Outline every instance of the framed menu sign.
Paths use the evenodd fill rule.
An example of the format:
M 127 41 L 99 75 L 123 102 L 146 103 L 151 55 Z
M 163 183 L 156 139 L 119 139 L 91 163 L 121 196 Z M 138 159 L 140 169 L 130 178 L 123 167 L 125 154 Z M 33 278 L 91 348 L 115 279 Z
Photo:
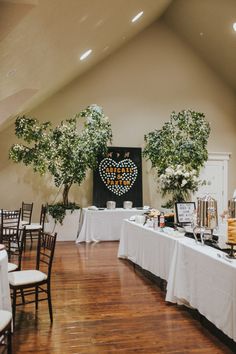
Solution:
M 93 204 L 99 207 L 105 207 L 107 201 L 116 201 L 116 207 L 123 207 L 123 201 L 133 201 L 133 207 L 142 207 L 142 155 L 141 148 L 121 147 L 109 147 L 107 155 L 100 158 L 98 162 L 98 168 L 94 171 L 93 180 Z
M 195 202 L 177 202 L 176 204 L 175 202 L 176 215 L 177 223 L 184 224 L 189 224 L 193 221 L 193 217 L 195 210 Z

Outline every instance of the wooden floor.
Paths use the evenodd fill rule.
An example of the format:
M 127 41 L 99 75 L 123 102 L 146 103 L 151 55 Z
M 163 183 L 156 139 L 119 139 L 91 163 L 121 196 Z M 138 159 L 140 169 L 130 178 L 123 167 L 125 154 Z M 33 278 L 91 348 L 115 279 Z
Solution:
M 108 242 L 76 245 L 71 242 L 57 242 L 53 269 L 52 290 L 54 314 L 54 322 L 51 327 L 46 302 L 40 303 L 37 319 L 36 318 L 33 304 L 17 308 L 16 327 L 13 341 L 14 353 L 50 353 L 63 354 L 70 353 L 89 354 L 122 353 L 126 354 L 137 353 L 149 354 L 162 353 L 174 353 L 178 354 L 191 353 L 231 353 L 233 352 L 209 332 L 183 308 L 168 304 L 164 302 L 165 294 L 156 285 L 136 271 L 128 262 L 117 259 L 118 242 Z M 23 268 L 29 268 L 32 263 L 33 253 L 27 252 Z

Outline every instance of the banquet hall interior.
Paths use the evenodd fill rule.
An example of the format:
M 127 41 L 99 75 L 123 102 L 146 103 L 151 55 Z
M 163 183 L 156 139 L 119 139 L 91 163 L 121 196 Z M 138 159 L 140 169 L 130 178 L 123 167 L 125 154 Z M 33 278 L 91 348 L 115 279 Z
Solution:
M 0 0 L 0 189 L 1 193 L 0 226 L 0 352 L 57 354 L 76 353 L 82 354 L 181 353 L 236 353 L 236 261 L 234 252 L 236 208 L 236 0 Z M 169 161 L 179 161 L 172 139 L 163 143 L 168 151 L 162 162 L 156 141 L 152 150 L 151 144 L 166 125 L 179 119 L 199 119 L 190 140 L 190 160 L 200 161 L 194 170 L 202 181 L 187 190 L 188 200 L 181 198 L 173 206 L 164 205 L 166 189 L 161 190 L 160 180 L 165 172 L 169 177 L 174 168 Z M 60 219 L 58 203 L 68 204 L 68 196 L 73 206 L 79 207 Z M 184 186 L 191 174 L 189 161 L 180 189 L 184 190 Z M 45 291 L 46 301 L 39 301 L 42 286 L 47 286 Z M 47 260 L 42 271 L 39 264 L 43 253 Z M 211 220 L 201 220 L 200 208 Z M 161 161 L 166 170 L 161 171 L 155 161 Z M 74 128 L 83 131 L 77 141 Z M 178 162 L 176 176 L 182 168 Z M 59 219 L 54 222 L 52 210 Z M 181 214 L 181 208 L 186 208 L 186 215 Z M 8 268 L 18 259 L 14 269 Z M 200 154 L 194 159 L 195 148 Z M 202 142 L 203 149 L 197 149 Z M 203 204 L 209 207 L 203 211 Z M 185 128 L 191 130 L 191 124 Z

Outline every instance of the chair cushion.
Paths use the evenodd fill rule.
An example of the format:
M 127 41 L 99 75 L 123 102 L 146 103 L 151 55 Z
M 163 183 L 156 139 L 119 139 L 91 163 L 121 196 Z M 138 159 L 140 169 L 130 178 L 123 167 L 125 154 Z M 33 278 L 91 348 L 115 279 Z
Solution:
M 10 322 L 12 318 L 12 316 L 11 312 L 2 310 L 0 310 L 0 332 L 4 330 L 5 328 Z
M 28 231 L 38 230 L 42 229 L 42 226 L 38 223 L 32 223 L 30 224 L 25 226 L 25 229 Z
M 11 263 L 8 262 L 8 272 L 10 272 L 14 271 L 18 268 L 17 264 Z
M 17 271 L 9 273 L 8 274 L 9 281 L 10 285 L 14 286 L 18 286 L 30 284 L 35 284 L 47 279 L 47 275 L 44 273 L 40 271 L 36 270 L 23 270 L 21 271 Z

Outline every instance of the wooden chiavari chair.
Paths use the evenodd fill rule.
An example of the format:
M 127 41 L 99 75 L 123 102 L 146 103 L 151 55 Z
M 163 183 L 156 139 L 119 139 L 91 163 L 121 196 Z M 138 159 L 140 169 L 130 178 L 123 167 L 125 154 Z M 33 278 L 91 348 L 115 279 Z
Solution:
M 30 237 L 31 245 L 30 244 L 30 249 L 32 249 L 32 244 L 34 239 L 37 239 L 38 241 L 38 236 L 40 231 L 44 231 L 45 219 L 46 219 L 47 207 L 44 205 L 41 206 L 40 218 L 39 223 L 31 223 L 27 225 L 24 226 L 26 235 L 25 241 L 27 240 L 28 236 Z
M 22 209 L 21 218 L 21 225 L 26 225 L 31 223 L 33 208 L 33 203 L 28 203 L 22 202 L 22 206 L 21 211 Z
M 19 210 L 10 211 L 6 210 L 1 210 L 1 215 L 0 238 L 0 243 L 4 244 L 6 248 L 8 255 L 8 271 L 13 271 L 21 269 L 22 246 L 22 242 L 23 234 L 20 229 L 20 225 L 21 209 Z
M 9 282 L 12 295 L 13 323 L 15 323 L 15 319 L 16 307 L 24 304 L 31 303 L 35 303 L 36 310 L 38 310 L 38 302 L 46 300 L 48 301 L 48 305 L 51 323 L 53 321 L 53 317 L 51 297 L 51 286 L 50 288 L 51 272 L 52 266 L 55 247 L 57 234 L 51 234 L 43 232 L 40 232 L 38 241 L 37 254 L 36 269 L 32 270 L 23 270 L 9 273 Z M 22 291 L 24 294 L 24 301 L 17 302 L 18 297 L 22 297 Z M 41 297 L 41 294 L 44 294 L 44 297 Z M 26 299 L 29 297 L 29 300 Z

